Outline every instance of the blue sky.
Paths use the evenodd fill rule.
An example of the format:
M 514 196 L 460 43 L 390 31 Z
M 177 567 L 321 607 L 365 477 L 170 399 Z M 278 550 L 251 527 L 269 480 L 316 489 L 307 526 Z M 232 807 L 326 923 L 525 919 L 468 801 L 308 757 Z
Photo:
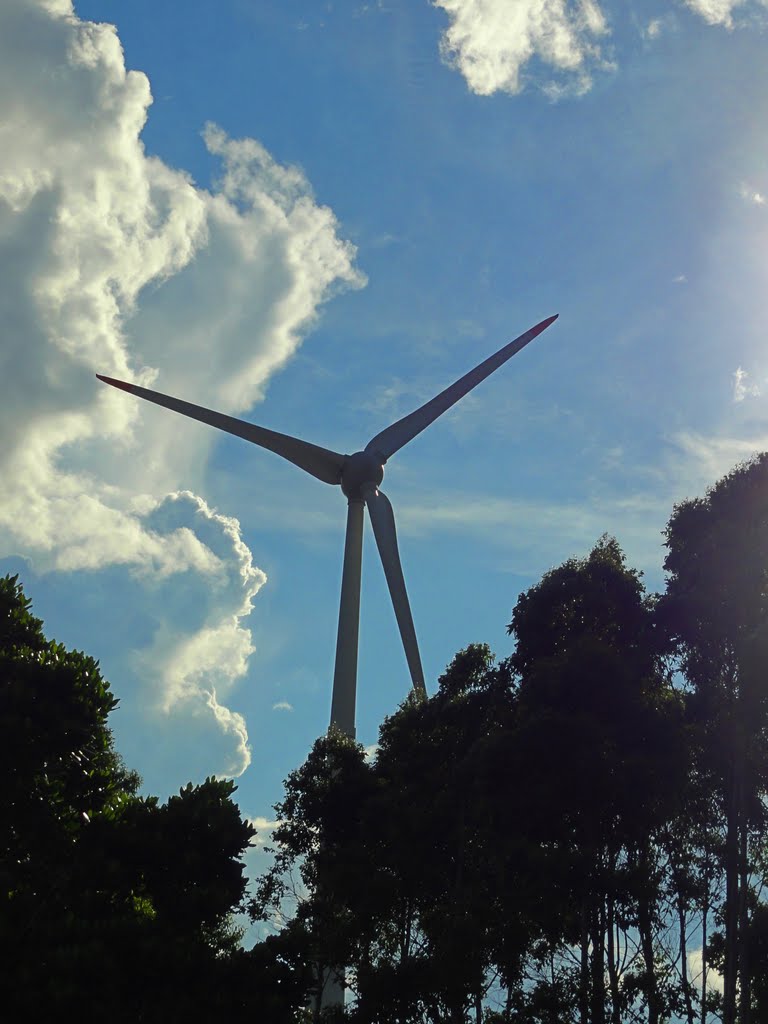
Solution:
M 345 515 L 343 496 L 269 454 L 99 385 L 95 371 L 126 378 L 348 453 L 528 327 L 557 311 L 559 322 L 387 464 L 384 487 L 393 504 L 429 689 L 458 649 L 480 640 L 507 654 L 506 625 L 518 594 L 567 557 L 586 554 L 602 531 L 614 532 L 653 589 L 662 586 L 661 532 L 674 501 L 697 494 L 740 459 L 768 447 L 766 317 L 768 286 L 767 4 L 726 0 L 644 3 L 485 0 L 189 3 L 5 0 L 0 10 L 0 303 L 3 312 L 0 570 L 18 572 L 52 636 L 97 655 L 122 704 L 113 721 L 119 749 L 161 796 L 216 772 L 236 774 L 244 813 L 268 821 L 283 779 L 327 727 Z M 364 563 L 357 737 L 368 746 L 408 690 L 408 673 L 370 533 Z

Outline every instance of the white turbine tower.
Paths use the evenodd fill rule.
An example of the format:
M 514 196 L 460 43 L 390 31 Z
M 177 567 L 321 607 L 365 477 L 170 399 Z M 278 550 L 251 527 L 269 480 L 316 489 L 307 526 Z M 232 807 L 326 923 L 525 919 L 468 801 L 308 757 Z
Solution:
M 98 374 L 100 380 L 149 401 L 248 440 L 281 456 L 325 483 L 340 486 L 348 501 L 348 509 L 330 724 L 354 739 L 364 506 L 367 506 L 393 605 L 414 689 L 421 694 L 426 694 L 421 661 L 399 555 L 392 505 L 380 488 L 387 460 L 557 319 L 556 315 L 543 321 L 500 349 L 424 405 L 374 436 L 363 450 L 347 456 L 154 391 Z

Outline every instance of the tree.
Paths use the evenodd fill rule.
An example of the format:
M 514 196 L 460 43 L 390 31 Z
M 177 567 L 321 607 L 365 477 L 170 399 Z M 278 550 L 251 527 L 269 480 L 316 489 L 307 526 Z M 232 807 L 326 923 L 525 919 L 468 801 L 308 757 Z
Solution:
M 520 597 L 512 619 L 517 648 L 508 660 L 497 665 L 487 646 L 474 645 L 459 653 L 439 681 L 437 693 L 426 701 L 409 700 L 381 726 L 376 761 L 367 764 L 362 748 L 336 734 L 318 741 L 304 766 L 288 777 L 285 800 L 277 806 L 276 867 L 263 881 L 254 911 L 263 916 L 289 894 L 291 872 L 299 869 L 307 894 L 296 914 L 319 963 L 346 963 L 353 996 L 346 1015 L 358 1022 L 481 1022 L 490 988 L 503 998 L 505 1022 L 615 1024 L 638 1018 L 644 1004 L 650 1022 L 659 1022 L 674 1000 L 667 977 L 657 964 L 663 888 L 659 841 L 676 807 L 686 766 L 681 701 L 669 685 L 657 641 L 654 606 L 615 541 L 604 538 L 586 559 L 568 561 Z M 633 942 L 640 954 L 625 956 Z
M 0 579 L 0 770 L 4 782 L 0 790 L 0 874 L 2 878 L 0 938 L 5 963 L 36 958 L 75 915 L 97 912 L 101 879 L 88 887 L 88 911 L 84 911 L 83 863 L 78 856 L 84 837 L 95 820 L 118 813 L 120 806 L 134 798 L 139 778 L 126 771 L 114 750 L 106 719 L 117 704 L 93 659 L 44 638 L 41 621 L 34 617 L 16 576 Z M 6 969 L 5 978 L 16 989 L 19 979 Z
M 385 1022 L 464 1021 L 470 1011 L 479 1022 L 491 964 L 492 937 L 502 932 L 496 886 L 503 872 L 489 819 L 490 810 L 474 759 L 476 747 L 502 726 L 504 701 L 510 699 L 507 676 L 495 668 L 488 648 L 479 645 L 459 654 L 440 681 L 439 691 L 429 702 L 410 699 L 382 725 L 376 761 L 368 763 L 360 746 L 334 732 L 317 742 L 305 764 L 286 780 L 286 797 L 275 809 L 282 823 L 273 836 L 279 846 L 274 869 L 263 879 L 252 911 L 263 918 L 290 895 L 292 873 L 299 870 L 308 895 L 295 913 L 319 964 L 345 964 L 353 997 L 348 1013 L 352 1020 Z M 513 918 L 506 915 L 503 929 L 507 939 L 505 963 L 511 973 Z
M 16 577 L 0 579 L 0 843 L 0 1000 L 5 1020 L 32 1022 L 54 1018 L 107 1019 L 117 1022 L 206 1021 L 262 1010 L 276 1023 L 292 1021 L 305 1000 L 308 980 L 301 944 L 288 934 L 243 951 L 231 915 L 243 907 L 246 889 L 242 856 L 255 832 L 233 801 L 233 782 L 209 778 L 199 786 L 188 785 L 164 804 L 138 795 L 139 777 L 125 768 L 115 750 L 107 719 L 118 703 L 94 659 L 47 639 Z
M 290 893 L 289 874 L 299 868 L 306 891 L 292 926 L 318 963 L 347 965 L 352 996 L 345 1015 L 358 1022 L 433 1024 L 659 1024 L 666 1020 L 705 1021 L 715 1012 L 728 1024 L 746 1024 L 765 1015 L 766 915 L 759 888 L 765 881 L 768 778 L 768 695 L 763 677 L 768 658 L 768 455 L 729 473 L 703 498 L 677 505 L 666 531 L 668 587 L 663 596 L 649 595 L 615 540 L 604 536 L 586 558 L 568 560 L 519 597 L 509 627 L 516 649 L 498 665 L 487 648 L 476 644 L 458 654 L 427 701 L 409 700 L 381 726 L 377 758 L 367 763 L 362 748 L 334 734 L 318 743 L 304 766 L 288 778 L 274 870 L 264 879 L 254 910 L 262 914 Z M 689 977 L 689 951 L 697 928 L 701 936 L 703 971 L 697 980 Z M 725 997 L 720 999 L 708 989 L 707 972 L 718 969 L 725 973 Z
M 741 992 L 739 1019 L 744 1024 L 750 1020 L 750 970 L 749 963 L 751 842 L 765 832 L 765 814 L 761 796 L 767 791 L 766 730 L 768 723 L 768 690 L 763 679 L 768 647 L 768 592 L 765 585 L 768 566 L 768 455 L 763 454 L 731 471 L 702 497 L 676 505 L 666 530 L 668 583 L 661 611 L 670 642 L 692 692 L 701 734 L 699 769 L 711 779 L 715 799 L 721 807 L 725 833 L 721 858 L 726 886 L 723 916 L 725 930 L 723 1022 L 734 1024 L 737 1012 L 737 991 Z
M 509 662 L 520 682 L 518 728 L 508 750 L 508 775 L 528 778 L 525 802 L 515 805 L 515 816 L 532 824 L 534 840 L 561 862 L 557 873 L 563 878 L 561 920 L 571 924 L 552 934 L 548 952 L 573 944 L 578 947 L 578 1015 L 581 1023 L 602 1024 L 608 1017 L 616 1024 L 628 1013 L 627 995 L 634 987 L 646 1002 L 650 1024 L 658 1023 L 668 1004 L 657 969 L 655 934 L 659 922 L 660 874 L 656 839 L 674 811 L 685 769 L 681 707 L 664 671 L 654 617 L 655 599 L 644 594 L 640 574 L 629 568 L 616 540 L 604 536 L 586 559 L 572 559 L 552 571 L 518 599 L 509 628 L 517 643 Z M 643 964 L 634 984 L 621 976 L 631 929 L 638 935 Z M 624 952 L 617 947 L 617 932 L 623 932 Z

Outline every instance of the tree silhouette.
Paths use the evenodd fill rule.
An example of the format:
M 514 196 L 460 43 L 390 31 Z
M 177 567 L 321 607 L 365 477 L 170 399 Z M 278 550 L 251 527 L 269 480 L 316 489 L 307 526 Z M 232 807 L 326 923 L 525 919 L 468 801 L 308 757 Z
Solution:
M 710 783 L 713 833 L 720 818 L 724 834 L 712 852 L 722 865 L 725 878 L 723 970 L 725 983 L 722 1010 L 724 1024 L 734 1024 L 738 1014 L 741 1024 L 748 1024 L 751 1010 L 750 925 L 750 877 L 754 867 L 751 846 L 765 834 L 766 822 L 763 798 L 768 787 L 767 737 L 768 697 L 764 674 L 768 648 L 768 455 L 762 455 L 735 468 L 707 492 L 706 496 L 676 505 L 666 530 L 668 584 L 661 608 L 663 620 L 691 691 L 699 732 L 699 771 Z
M 107 719 L 117 704 L 94 659 L 47 639 L 16 577 L 0 578 L 0 754 L 3 784 L 0 788 L 0 944 L 0 1002 L 5 1020 L 15 1022 L 73 1018 L 122 1022 L 212 1021 L 236 1014 L 264 1012 L 276 1023 L 292 1021 L 305 1000 L 308 981 L 305 953 L 289 933 L 243 951 L 231 915 L 243 906 L 247 887 L 241 858 L 255 832 L 232 800 L 236 788 L 231 781 L 209 778 L 199 786 L 188 785 L 165 803 L 138 795 L 139 777 L 124 767 L 114 747 Z
M 699 1000 L 688 975 L 689 924 L 704 907 L 716 915 L 717 863 L 706 844 L 713 825 L 712 754 L 691 687 L 680 676 L 681 660 L 672 658 L 667 606 L 645 592 L 640 574 L 629 567 L 616 540 L 604 536 L 585 559 L 569 559 L 519 597 L 509 626 L 517 644 L 511 657 L 497 665 L 487 646 L 474 645 L 456 655 L 429 701 L 408 700 L 381 727 L 376 759 L 368 763 L 361 747 L 335 733 L 318 741 L 306 763 L 288 778 L 276 838 L 275 867 L 262 881 L 252 912 L 262 918 L 290 895 L 298 871 L 304 888 L 293 925 L 319 964 L 346 964 L 351 995 L 345 1014 L 354 1021 L 507 1022 L 596 1024 L 693 1019 L 712 1011 L 711 999 Z
M 768 686 L 768 455 L 734 469 L 702 497 L 677 505 L 666 527 L 666 593 L 650 596 L 616 540 L 604 535 L 585 558 L 570 558 L 518 597 L 509 626 L 515 650 L 501 663 L 480 643 L 457 653 L 428 700 L 410 698 L 382 724 L 375 758 L 336 730 L 317 741 L 305 763 L 289 775 L 278 811 L 274 861 L 249 900 L 241 857 L 254 833 L 234 803 L 234 783 L 216 779 L 185 787 L 165 803 L 139 793 L 139 781 L 116 754 L 107 721 L 117 702 L 92 659 L 46 639 L 15 576 L 0 580 L 0 877 L 1 1000 L 9 1021 L 73 1015 L 122 1021 L 207 1021 L 254 1012 L 276 1024 L 307 1021 L 307 992 L 324 967 L 344 964 L 350 996 L 341 1016 L 360 1024 L 708 1024 L 751 1024 L 768 1014 L 768 915 L 762 893 L 768 873 Z M 232 915 L 246 905 L 256 920 L 288 919 L 281 932 L 245 951 Z M 702 971 L 691 976 L 691 948 L 701 952 Z M 717 972 L 725 979 L 722 997 L 707 985 Z

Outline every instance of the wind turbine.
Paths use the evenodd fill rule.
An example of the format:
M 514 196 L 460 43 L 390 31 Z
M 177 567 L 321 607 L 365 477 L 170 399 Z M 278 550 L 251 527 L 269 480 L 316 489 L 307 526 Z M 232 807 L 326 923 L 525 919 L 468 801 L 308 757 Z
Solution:
M 426 695 L 423 670 L 399 555 L 394 516 L 391 504 L 380 488 L 387 460 L 554 322 L 556 315 L 544 320 L 500 349 L 424 405 L 374 436 L 362 451 L 346 455 L 129 383 L 98 374 L 100 380 L 134 395 L 247 440 L 280 456 L 327 484 L 339 485 L 348 500 L 348 507 L 330 724 L 354 739 L 364 508 L 367 507 L 393 605 L 414 689 L 421 695 Z

